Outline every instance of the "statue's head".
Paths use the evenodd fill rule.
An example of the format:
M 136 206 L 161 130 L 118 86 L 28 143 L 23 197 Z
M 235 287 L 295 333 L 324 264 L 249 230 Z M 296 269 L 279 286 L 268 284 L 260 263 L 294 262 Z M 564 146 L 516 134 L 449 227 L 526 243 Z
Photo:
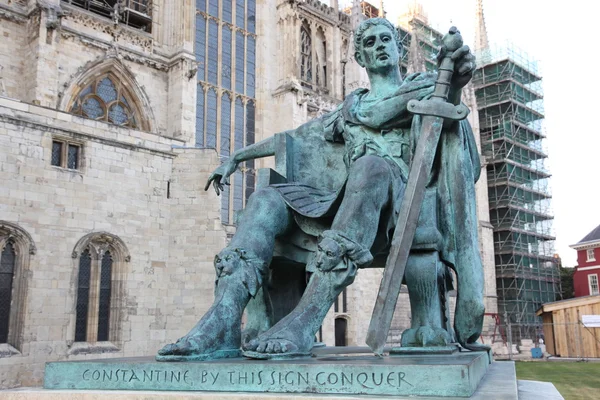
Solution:
M 372 18 L 363 21 L 358 27 L 355 32 L 354 38 L 355 56 L 356 61 L 363 67 L 369 70 L 384 68 L 391 66 L 398 66 L 398 64 L 403 52 L 403 47 L 397 30 L 386 18 Z

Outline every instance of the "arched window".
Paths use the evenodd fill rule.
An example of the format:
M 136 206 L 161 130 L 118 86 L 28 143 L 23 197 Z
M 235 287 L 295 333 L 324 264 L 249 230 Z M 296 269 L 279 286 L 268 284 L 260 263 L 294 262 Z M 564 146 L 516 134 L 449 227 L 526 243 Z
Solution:
M 300 28 L 300 51 L 301 55 L 300 60 L 300 76 L 302 80 L 308 82 L 312 82 L 312 41 L 310 28 L 305 21 Z
M 111 123 L 116 125 L 139 129 L 145 129 L 142 123 L 139 109 L 135 105 L 132 95 L 126 86 L 117 76 L 111 73 L 107 73 L 100 76 L 89 83 L 78 93 L 69 110 L 73 114 L 92 119 Z
M 8 354 L 17 354 L 21 344 L 24 313 L 23 308 L 27 289 L 26 272 L 29 268 L 29 260 L 31 255 L 35 254 L 36 249 L 30 235 L 17 225 L 4 221 L 0 221 L 0 346 L 9 346 L 2 348 L 3 352 L 8 350 Z
M 324 31 L 320 26 L 316 32 L 316 40 L 317 42 L 315 46 L 316 66 L 316 85 L 326 88 L 328 86 L 327 77 L 327 44 Z
M 10 239 L 4 246 L 0 255 L 0 343 L 7 343 L 8 337 L 10 318 L 10 313 L 12 296 L 13 280 L 15 271 L 16 255 L 13 242 Z
M 124 243 L 116 236 L 106 233 L 93 233 L 81 239 L 76 246 L 73 255 L 77 262 L 77 296 L 75 300 L 75 327 L 74 342 L 118 342 L 120 338 L 120 327 L 119 311 L 123 306 L 123 281 L 119 279 L 125 267 L 125 263 L 129 261 L 129 253 Z

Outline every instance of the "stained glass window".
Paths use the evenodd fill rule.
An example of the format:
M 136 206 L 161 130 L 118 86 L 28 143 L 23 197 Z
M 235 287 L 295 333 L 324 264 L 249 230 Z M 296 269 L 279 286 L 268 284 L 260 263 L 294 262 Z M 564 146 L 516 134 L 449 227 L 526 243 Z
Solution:
M 205 100 L 205 95 L 204 91 L 203 86 L 199 85 L 197 87 L 197 97 L 196 106 L 197 110 L 196 115 L 196 136 L 195 145 L 198 147 L 204 147 L 204 120 L 205 106 L 204 108 Z
M 130 95 L 120 82 L 115 76 L 109 74 L 100 77 L 83 89 L 76 98 L 71 107 L 70 112 L 83 117 L 112 123 L 112 124 L 134 128 L 139 128 L 135 110 L 129 105 L 133 103 L 127 99 Z
M 218 23 L 211 19 L 209 22 L 208 47 L 208 60 L 207 64 L 208 72 L 208 82 L 212 84 L 217 84 L 218 74 L 218 67 L 219 69 L 218 60 Z
M 247 104 L 246 111 L 246 146 L 250 145 L 255 143 L 255 105 L 252 101 Z M 250 195 L 254 192 L 255 186 L 255 165 L 254 160 L 250 160 L 246 162 L 247 170 L 245 174 L 245 199 L 247 204 Z
M 236 41 L 235 45 L 236 49 L 235 59 L 236 71 L 236 85 L 235 89 L 237 93 L 242 94 L 244 93 L 244 75 L 245 53 L 245 38 L 243 33 L 237 30 L 236 35 Z
M 215 89 L 210 89 L 207 94 L 207 107 L 206 140 L 206 147 L 211 148 L 216 148 L 217 144 L 217 139 L 216 141 L 217 133 L 217 95 Z
M 232 0 L 223 0 L 222 7 L 224 8 L 222 9 L 223 15 L 223 20 L 227 22 L 232 23 Z
M 222 86 L 226 89 L 231 89 L 232 69 L 232 33 L 231 28 L 227 26 L 223 26 L 222 31 L 222 73 L 221 80 Z
M 235 104 L 235 126 L 234 149 L 238 150 L 244 147 L 244 107 L 241 99 L 237 97 Z M 233 211 L 240 211 L 243 207 L 243 173 L 239 170 L 234 173 L 233 192 Z
M 246 83 L 246 94 L 250 97 L 255 97 L 255 38 L 251 36 L 248 36 L 247 46 L 247 50 Z
M 219 0 L 208 0 L 209 2 L 209 14 L 215 17 L 218 17 L 219 15 Z
M 247 5 L 247 30 L 252 33 L 255 33 L 256 17 L 256 1 L 254 0 L 248 0 Z
M 222 161 L 226 161 L 230 156 L 231 136 L 231 98 L 226 92 L 221 99 L 221 133 L 220 156 Z M 224 224 L 230 223 L 229 217 L 230 195 L 229 185 L 224 185 L 224 189 L 221 195 L 221 217 Z
M 196 0 L 196 8 L 201 11 L 205 12 L 206 10 L 206 0 Z
M 206 18 L 202 15 L 196 15 L 196 37 L 195 50 L 196 60 L 198 68 L 197 76 L 199 80 L 205 80 L 206 60 Z
M 305 26 L 301 26 L 301 56 L 300 75 L 303 80 L 307 82 L 312 82 L 312 44 L 311 35 L 309 29 Z
M 7 343 L 8 339 L 12 293 L 13 280 L 14 276 L 16 259 L 16 253 L 12 243 L 8 242 L 4 247 L 0 255 L 0 343 Z
M 88 316 L 89 298 L 91 269 L 91 263 L 92 261 L 89 249 L 87 249 L 81 253 L 79 261 L 79 268 L 77 294 L 76 313 L 75 342 L 87 341 L 87 328 Z
M 102 257 L 100 273 L 99 311 L 98 312 L 98 332 L 97 341 L 108 341 L 109 339 L 110 302 L 111 295 L 112 271 L 113 260 L 109 251 L 106 251 Z
M 241 28 L 245 28 L 245 1 L 243 0 L 236 0 L 236 25 Z

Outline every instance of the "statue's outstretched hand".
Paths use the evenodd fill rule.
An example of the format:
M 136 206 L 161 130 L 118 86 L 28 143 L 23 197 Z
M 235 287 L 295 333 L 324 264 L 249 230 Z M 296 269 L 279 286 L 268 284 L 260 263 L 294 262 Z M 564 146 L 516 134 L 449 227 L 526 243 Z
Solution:
M 229 185 L 229 177 L 236 171 L 237 167 L 237 163 L 231 157 L 230 159 L 217 168 L 210 176 L 205 186 L 205 191 L 208 190 L 211 184 L 212 183 L 217 195 L 220 195 L 221 191 L 223 191 L 223 185 Z

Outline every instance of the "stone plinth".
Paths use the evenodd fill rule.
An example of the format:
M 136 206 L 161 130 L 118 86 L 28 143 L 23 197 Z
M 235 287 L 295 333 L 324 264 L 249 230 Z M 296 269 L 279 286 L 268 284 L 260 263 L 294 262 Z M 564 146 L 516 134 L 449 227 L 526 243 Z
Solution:
M 285 361 L 238 359 L 229 359 L 204 362 L 183 362 L 173 363 L 157 362 L 150 358 L 129 358 L 47 363 L 44 387 L 48 389 L 129 390 L 233 392 L 344 394 L 354 395 L 365 394 L 372 395 L 469 397 L 474 393 L 490 364 L 490 356 L 484 352 L 463 352 L 450 355 L 409 355 L 380 357 L 358 354 L 347 355 L 329 354 L 323 350 L 318 357 Z
M 174 399 L 181 400 L 322 400 L 364 400 L 365 396 L 355 395 L 284 394 L 266 393 L 187 392 L 145 391 L 122 391 L 74 390 L 54 390 L 35 388 L 22 388 L 2 392 L 2 400 L 155 400 Z M 517 383 L 514 362 L 493 362 L 477 390 L 469 400 L 507 400 L 536 399 L 541 397 L 527 396 L 522 391 L 517 392 Z M 393 399 L 402 400 L 431 400 L 435 399 L 452 400 L 465 399 L 454 397 L 430 397 L 398 396 Z M 390 396 L 369 396 L 368 400 L 385 399 L 390 399 Z M 519 390 L 521 385 L 519 380 Z M 537 382 L 529 382 L 533 384 Z

